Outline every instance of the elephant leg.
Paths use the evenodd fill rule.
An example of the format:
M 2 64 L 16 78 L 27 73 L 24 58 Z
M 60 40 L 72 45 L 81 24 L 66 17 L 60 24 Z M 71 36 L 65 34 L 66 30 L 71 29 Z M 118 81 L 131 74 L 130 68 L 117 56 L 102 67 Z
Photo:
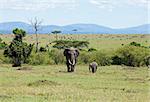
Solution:
M 92 73 L 95 73 L 97 69 L 98 68 L 92 68 Z
M 75 66 L 73 65 L 71 65 L 71 72 L 75 72 L 74 71 Z
M 92 73 L 94 73 L 94 68 L 92 68 Z
M 95 73 L 97 70 L 97 66 L 95 69 Z
M 94 68 L 94 73 L 96 73 L 97 69 L 97 67 Z
M 72 71 L 69 69 L 71 69 L 69 64 L 67 64 L 67 71 L 70 72 Z

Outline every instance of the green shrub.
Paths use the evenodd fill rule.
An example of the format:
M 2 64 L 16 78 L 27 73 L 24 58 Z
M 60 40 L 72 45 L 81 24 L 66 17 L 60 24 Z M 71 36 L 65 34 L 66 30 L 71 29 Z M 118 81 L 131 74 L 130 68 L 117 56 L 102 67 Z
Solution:
M 91 52 L 81 51 L 80 50 L 80 54 L 78 60 L 78 64 L 86 64 L 90 63 L 90 59 L 92 54 Z
M 88 50 L 89 52 L 96 51 L 98 51 L 94 48 L 89 48 Z
M 79 49 L 84 48 L 88 48 L 89 42 L 87 41 L 77 41 L 63 40 L 57 40 L 59 41 L 55 41 L 52 43 L 57 43 L 52 47 L 59 49 L 63 49 L 72 47 L 77 48 L 81 48 Z
M 79 64 L 88 64 L 94 61 L 95 61 L 101 66 L 111 65 L 112 60 L 111 59 L 110 55 L 103 51 L 104 52 L 100 51 L 88 52 L 83 51 L 85 52 L 80 52 L 79 60 Z
M 118 55 L 114 55 L 112 58 L 112 64 L 115 65 L 121 65 L 122 63 L 122 57 L 121 59 Z
M 4 49 L 7 45 L 4 41 L 3 43 L 1 37 L 0 40 L 0 49 Z
M 112 59 L 113 59 L 113 62 L 111 63 L 116 64 L 123 64 L 129 66 L 138 67 L 142 66 L 146 64 L 144 60 L 145 60 L 146 57 L 150 55 L 150 50 L 146 48 L 135 46 L 125 46 L 121 48 L 116 51 L 116 53 Z
M 132 42 L 128 45 L 135 46 L 141 47 L 139 46 L 141 46 L 141 44 L 136 42 Z
M 55 64 L 61 64 L 65 63 L 65 58 L 63 54 L 63 50 L 54 49 L 50 51 L 52 52 L 49 53 L 49 57 L 50 55 Z
M 16 28 L 16 29 L 13 30 L 13 33 L 15 36 L 10 44 L 11 45 L 7 45 L 9 46 L 5 47 L 4 53 L 5 57 L 8 57 L 12 59 L 13 65 L 11 66 L 16 67 L 20 67 L 22 63 L 26 63 L 26 61 L 30 55 L 32 51 L 33 45 L 34 44 L 29 44 L 29 45 L 25 42 L 23 42 L 23 38 L 26 36 L 26 32 L 24 30 Z
M 147 56 L 144 61 L 147 67 L 148 66 L 150 65 L 150 56 Z
M 51 58 L 50 56 L 49 58 L 49 54 L 46 52 L 41 52 L 37 53 L 32 53 L 29 59 L 29 64 L 33 65 L 37 65 L 50 64 L 54 64 L 54 62 Z
M 55 64 L 63 64 L 65 62 L 65 58 L 63 54 L 63 51 L 62 50 L 54 49 L 49 52 L 44 52 L 32 53 L 29 61 L 29 64 L 35 65 L 50 64 L 50 65 Z
M 110 54 L 104 51 L 98 51 L 96 52 L 95 52 L 92 54 L 91 61 L 95 61 L 94 60 L 98 63 L 98 65 L 102 66 L 111 65 L 112 61 L 111 56 L 109 55 Z
M 9 57 L 5 57 L 3 54 L 3 50 L 0 50 L 0 64 L 8 64 L 12 63 L 12 61 Z
M 0 43 L 0 49 L 4 49 L 7 45 L 5 42 L 1 42 L 3 43 Z
M 42 52 L 46 52 L 47 51 L 46 48 L 42 47 L 40 47 L 39 51 Z

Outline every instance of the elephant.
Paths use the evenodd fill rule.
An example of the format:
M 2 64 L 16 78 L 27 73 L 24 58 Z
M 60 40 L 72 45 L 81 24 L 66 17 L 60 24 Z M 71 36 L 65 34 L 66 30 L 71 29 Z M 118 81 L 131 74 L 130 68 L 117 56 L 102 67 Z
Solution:
M 92 69 L 92 73 L 96 73 L 98 65 L 95 61 L 89 64 L 89 71 L 90 73 Z
M 74 48 L 66 48 L 64 51 L 64 55 L 66 58 L 67 71 L 70 72 L 74 72 L 75 66 L 77 62 L 77 57 L 79 56 L 79 52 L 78 49 Z

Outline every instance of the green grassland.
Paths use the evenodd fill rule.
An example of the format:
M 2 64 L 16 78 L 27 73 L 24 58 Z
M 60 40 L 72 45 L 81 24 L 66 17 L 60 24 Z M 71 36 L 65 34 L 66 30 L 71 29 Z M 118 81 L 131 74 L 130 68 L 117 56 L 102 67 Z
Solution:
M 96 49 L 109 50 L 115 50 L 117 48 L 121 47 L 123 43 L 124 44 L 128 44 L 134 41 L 140 43 L 145 46 L 149 46 L 150 44 L 150 35 L 146 34 L 148 35 L 139 34 L 127 35 L 120 34 L 116 35 L 106 34 L 94 34 L 96 35 L 90 34 L 75 35 L 65 34 L 60 34 L 58 35 L 59 39 L 66 40 L 82 40 L 89 41 L 90 43 L 89 47 L 96 48 Z M 50 35 L 46 34 L 42 34 L 38 35 L 39 37 L 39 45 L 44 47 L 51 42 L 55 40 L 55 35 L 53 34 Z M 33 35 L 27 35 L 24 40 L 30 43 L 35 43 L 36 39 L 35 41 L 35 34 Z M 13 39 L 13 35 L 0 35 L 0 36 L 3 40 L 4 41 L 8 43 Z M 50 45 L 53 46 L 53 44 Z
M 97 73 L 93 74 L 88 72 L 88 67 L 79 65 L 76 68 L 76 73 L 66 73 L 66 66 L 62 65 L 44 66 L 34 66 L 24 65 L 23 70 L 16 70 L 16 68 L 12 68 L 11 65 L 1 65 L 0 70 L 0 102 L 147 102 L 150 100 L 149 93 L 150 78 L 149 74 L 150 70 L 145 67 L 138 68 L 134 68 L 123 66 L 111 66 L 99 67 Z
M 77 65 L 75 73 L 67 73 L 66 70 L 67 69 L 65 65 L 38 65 L 40 66 L 23 65 L 22 69 L 16 70 L 19 68 L 12 68 L 10 64 L 0 64 L 0 102 L 148 102 L 150 99 L 150 70 L 145 67 L 138 67 L 116 66 L 100 66 L 96 74 L 89 73 L 87 65 Z M 150 35 L 140 35 L 136 34 L 132 35 L 109 35 L 105 34 L 99 35 L 90 35 L 84 34 L 86 35 L 59 35 L 59 39 L 74 40 L 85 40 L 90 42 L 89 48 L 95 48 L 99 50 L 106 50 L 111 51 L 116 49 L 122 46 L 122 44 L 128 44 L 133 41 L 140 43 L 145 46 L 150 46 Z M 44 47 L 51 42 L 55 40 L 55 35 L 46 35 L 42 34 L 44 35 L 39 35 L 40 46 Z M 0 37 L 7 43 L 11 42 L 13 35 L 0 35 Z M 24 40 L 30 43 L 35 43 L 35 35 L 27 35 Z M 51 47 L 54 44 L 50 44 Z M 0 53 L 4 53 L 1 50 Z

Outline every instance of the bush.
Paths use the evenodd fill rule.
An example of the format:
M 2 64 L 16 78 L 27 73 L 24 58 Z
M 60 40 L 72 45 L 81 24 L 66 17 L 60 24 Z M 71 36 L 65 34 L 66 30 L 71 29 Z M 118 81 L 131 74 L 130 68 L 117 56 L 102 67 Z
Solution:
M 90 60 L 92 53 L 84 51 L 81 51 L 78 59 L 78 63 L 81 64 L 86 64 L 90 63 Z
M 65 58 L 63 54 L 63 51 L 62 50 L 54 49 L 49 52 L 44 52 L 32 53 L 31 56 L 29 60 L 29 64 L 35 65 L 50 64 L 50 65 L 55 64 L 61 64 L 65 63 Z
M 59 41 L 55 41 L 52 43 L 57 43 L 52 47 L 59 49 L 63 49 L 72 47 L 77 48 L 88 48 L 89 42 L 87 41 L 77 41 L 63 40 L 57 40 Z
M 0 40 L 0 49 L 4 49 L 7 45 L 4 41 L 3 43 L 1 37 Z
M 54 62 L 51 58 L 50 56 L 49 58 L 49 54 L 46 52 L 41 52 L 37 53 L 32 53 L 29 59 L 29 64 L 33 65 L 37 65 L 50 64 L 54 64 Z
M 144 61 L 145 61 L 146 66 L 149 66 L 150 64 L 150 56 L 147 56 Z
M 110 54 L 104 51 L 98 51 L 94 53 L 93 54 L 93 55 L 91 59 L 91 61 L 95 61 L 94 60 L 98 63 L 98 65 L 102 66 L 111 65 L 112 61 L 111 56 L 109 55 Z
M 8 64 L 12 63 L 11 59 L 9 57 L 5 57 L 3 54 L 3 50 L 0 50 L 0 64 Z
M 89 48 L 88 50 L 89 52 L 96 51 L 98 51 L 94 48 Z
M 0 43 L 0 49 L 4 49 L 7 45 L 5 42 L 1 42 L 3 43 Z
M 49 57 L 50 55 L 55 64 L 61 64 L 65 63 L 65 58 L 63 54 L 63 50 L 54 49 L 50 51 L 52 52 L 49 53 Z
M 117 55 L 116 55 L 112 57 L 112 64 L 115 65 L 121 65 L 122 63 L 122 59 Z
M 128 66 L 139 67 L 145 65 L 146 65 L 145 60 L 146 57 L 150 55 L 150 50 L 142 47 L 134 46 L 125 46 L 121 48 L 116 51 L 116 53 L 112 58 L 113 61 L 112 64 L 123 64 Z
M 46 52 L 47 51 L 46 48 L 42 47 L 40 47 L 39 51 L 42 52 Z
M 24 30 L 16 28 L 16 29 L 13 30 L 13 33 L 15 36 L 10 44 L 11 45 L 7 45 L 9 46 L 5 47 L 4 53 L 5 57 L 8 57 L 12 59 L 13 65 L 11 66 L 16 67 L 20 67 L 22 63 L 26 63 L 26 61 L 30 55 L 32 51 L 33 47 L 33 44 L 29 44 L 29 45 L 25 42 L 23 42 L 23 38 L 26 36 L 26 32 Z
M 139 46 L 141 46 L 141 44 L 136 42 L 132 42 L 128 45 L 135 46 L 141 47 Z
M 88 64 L 94 61 L 95 61 L 101 66 L 111 65 L 112 60 L 111 59 L 110 55 L 107 54 L 107 53 L 100 51 L 97 51 L 93 52 L 80 52 L 79 61 L 80 64 L 84 63 L 82 64 Z

